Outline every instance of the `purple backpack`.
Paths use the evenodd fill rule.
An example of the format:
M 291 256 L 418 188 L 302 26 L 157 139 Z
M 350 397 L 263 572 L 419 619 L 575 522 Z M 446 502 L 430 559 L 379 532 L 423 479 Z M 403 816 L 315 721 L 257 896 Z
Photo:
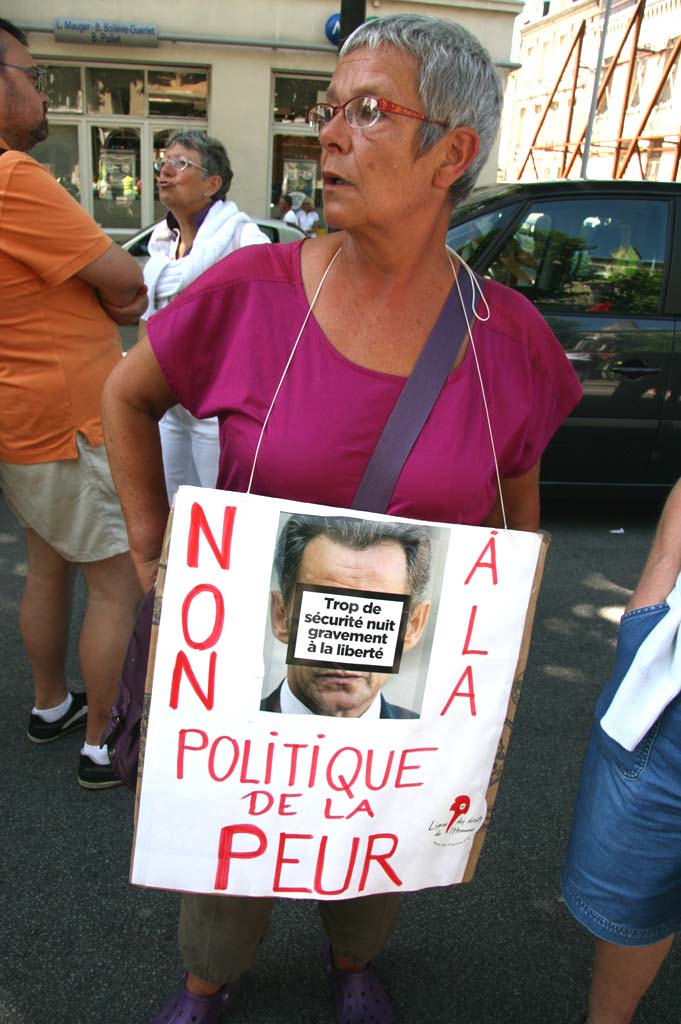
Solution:
M 145 695 L 145 684 L 150 651 L 152 627 L 154 622 L 155 586 L 142 599 L 126 655 L 120 680 L 117 702 L 112 708 L 110 721 L 102 736 L 101 743 L 107 745 L 112 766 L 116 774 L 129 789 L 136 791 L 140 744 L 140 732 L 142 717 L 148 718 L 148 701 Z

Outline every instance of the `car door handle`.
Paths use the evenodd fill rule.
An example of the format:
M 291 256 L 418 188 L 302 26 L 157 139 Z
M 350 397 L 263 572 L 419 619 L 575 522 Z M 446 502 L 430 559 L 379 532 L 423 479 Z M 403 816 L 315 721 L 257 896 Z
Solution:
M 639 377 L 655 375 L 661 372 L 661 367 L 648 367 L 638 360 L 633 360 L 626 363 L 617 363 L 611 364 L 608 368 L 610 372 L 630 377 Z

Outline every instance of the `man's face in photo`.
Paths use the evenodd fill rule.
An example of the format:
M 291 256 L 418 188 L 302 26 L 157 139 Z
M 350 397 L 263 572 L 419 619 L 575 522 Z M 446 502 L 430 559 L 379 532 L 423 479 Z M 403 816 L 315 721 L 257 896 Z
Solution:
M 312 539 L 305 548 L 296 582 L 303 584 L 398 594 L 410 594 L 406 554 L 400 543 L 392 540 L 382 541 L 361 550 L 338 543 L 326 536 L 320 535 Z M 331 666 L 310 666 L 288 665 L 289 688 L 297 698 L 316 714 L 337 717 L 360 717 L 368 708 L 391 676 L 385 673 L 338 669 Z M 273 633 L 278 640 L 285 644 L 289 641 L 290 609 L 285 606 L 280 591 L 273 591 L 271 597 L 271 616 Z M 412 607 L 404 639 L 403 651 L 407 651 L 416 644 L 424 629 L 430 609 L 430 602 L 424 601 Z

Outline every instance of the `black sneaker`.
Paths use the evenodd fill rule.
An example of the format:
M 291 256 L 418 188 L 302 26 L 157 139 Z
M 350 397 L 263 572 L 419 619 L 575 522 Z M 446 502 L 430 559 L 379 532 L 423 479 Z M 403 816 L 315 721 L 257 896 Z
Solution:
M 36 743 L 46 743 L 52 741 L 77 729 L 85 726 L 88 708 L 86 694 L 82 692 L 72 692 L 72 702 L 67 712 L 55 722 L 46 722 L 38 715 L 31 713 L 27 734 L 30 740 Z
M 78 780 L 80 786 L 87 789 L 98 789 L 111 788 L 122 785 L 121 781 L 116 775 L 111 764 L 101 765 L 94 762 L 88 756 L 81 753 L 79 761 Z

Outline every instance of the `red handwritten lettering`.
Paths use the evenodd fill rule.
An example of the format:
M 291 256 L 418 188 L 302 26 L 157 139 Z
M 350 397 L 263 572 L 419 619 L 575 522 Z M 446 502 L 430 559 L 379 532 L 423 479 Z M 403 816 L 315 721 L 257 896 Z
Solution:
M 395 788 L 405 788 L 423 786 L 423 780 L 412 782 L 408 782 L 402 781 L 403 772 L 419 770 L 423 766 L 420 764 L 408 764 L 407 759 L 409 755 L 417 753 L 430 752 L 435 752 L 440 748 L 434 747 L 425 747 L 421 748 L 406 748 L 401 753 L 395 779 Z
M 272 767 L 275 748 L 275 744 L 272 742 L 268 742 L 264 780 L 264 784 L 269 785 L 272 777 Z M 274 737 L 278 737 L 278 732 L 273 731 L 269 734 Z
M 192 729 L 183 729 L 179 731 L 178 742 L 178 746 L 176 776 L 179 780 L 184 778 L 184 758 L 185 750 L 199 751 L 205 749 L 208 744 L 208 737 L 206 733 L 200 730 Z M 191 734 L 200 738 L 199 746 L 194 746 L 187 742 L 187 737 Z
M 474 564 L 466 580 L 464 585 L 468 585 L 475 573 L 479 569 L 490 569 L 492 573 L 492 581 L 495 586 L 498 582 L 495 537 L 498 531 L 492 531 L 492 535 L 478 558 Z M 485 561 L 484 558 L 489 552 L 489 561 Z
M 170 707 L 176 711 L 179 701 L 179 690 L 183 672 L 191 684 L 192 688 L 208 711 L 212 710 L 214 703 L 215 674 L 217 655 L 214 650 L 209 656 L 208 685 L 204 693 L 184 651 L 179 651 L 177 655 L 171 681 Z
M 368 836 L 368 843 L 358 889 L 359 893 L 365 889 L 371 863 L 376 862 L 395 885 L 399 887 L 403 884 L 401 880 L 392 868 L 387 862 L 394 854 L 398 846 L 398 837 L 393 834 L 377 834 Z M 389 851 L 381 853 L 374 853 L 374 847 L 379 840 L 388 840 L 391 844 Z
M 298 813 L 296 809 L 291 809 L 289 802 L 290 800 L 301 797 L 303 793 L 280 793 L 278 812 L 279 816 L 290 816 L 295 815 Z
M 237 764 L 239 757 L 239 745 L 233 738 L 225 735 L 217 737 L 211 745 L 208 761 L 208 769 L 210 777 L 213 781 L 222 782 L 229 778 Z M 232 750 L 232 760 L 224 774 L 220 775 L 216 772 L 215 763 L 216 756 L 220 745 L 224 742 L 230 743 Z
M 215 645 L 221 634 L 224 623 L 225 614 L 224 599 L 218 588 L 210 584 L 200 584 L 192 589 L 184 599 L 182 607 L 182 628 L 185 641 L 189 646 L 196 650 L 204 650 Z M 189 610 L 194 599 L 201 593 L 211 593 L 215 603 L 214 622 L 212 630 L 204 640 L 200 641 L 193 640 L 189 635 L 188 624 Z
M 468 698 L 470 705 L 470 710 L 471 716 L 476 717 L 476 711 L 475 694 L 473 676 L 473 671 L 471 666 L 467 666 L 454 688 L 444 707 L 440 713 L 440 716 L 444 716 L 450 707 L 455 697 L 459 697 Z M 467 680 L 468 684 L 468 689 L 460 692 L 463 685 Z
M 313 748 L 311 763 L 308 781 L 308 788 L 313 788 L 316 777 L 317 766 L 320 748 L 317 744 Z M 317 739 L 325 739 L 325 734 L 317 734 Z
M 472 654 L 483 655 L 490 653 L 486 650 L 474 649 L 469 648 L 477 612 L 477 605 L 472 605 L 467 632 L 462 653 L 462 655 Z
M 230 866 L 233 859 L 253 859 L 259 857 L 265 850 L 267 846 L 267 841 L 265 833 L 255 826 L 247 824 L 224 826 L 220 831 L 218 850 L 218 865 L 214 885 L 215 890 L 226 890 L 228 886 Z M 237 836 L 252 836 L 258 840 L 257 848 L 249 850 L 245 849 L 239 852 L 234 850 L 234 841 Z
M 266 791 L 257 790 L 244 795 L 241 799 L 249 801 L 248 813 L 252 816 L 258 816 L 266 813 L 271 809 L 274 804 L 274 797 Z M 264 798 L 264 806 L 259 806 L 260 802 L 260 798 Z
M 332 803 L 333 804 L 332 798 L 327 798 L 325 802 L 324 814 L 324 818 L 328 820 L 340 820 L 346 817 L 342 814 L 331 814 Z
M 363 799 L 347 816 L 348 820 L 358 813 L 367 813 L 371 818 L 375 816 L 368 799 Z
M 187 548 L 187 566 L 192 567 L 198 567 L 199 561 L 199 541 L 201 533 L 205 537 L 218 563 L 224 570 L 228 570 L 230 565 L 231 544 L 236 508 L 232 506 L 226 507 L 224 511 L 221 548 L 218 546 L 208 523 L 203 509 L 198 503 L 194 503 L 191 509 Z
M 351 878 L 355 865 L 360 841 L 358 837 L 353 837 L 347 871 L 344 881 L 341 887 L 337 889 L 324 889 L 322 880 L 326 850 L 328 841 L 328 836 L 322 836 L 320 843 L 314 877 L 314 891 L 319 894 L 328 896 L 335 895 L 346 892 L 349 887 Z
M 298 858 L 285 857 L 284 854 L 286 845 L 289 840 L 309 840 L 313 839 L 313 835 L 293 834 L 280 833 L 280 836 L 273 884 L 272 887 L 275 892 L 288 892 L 309 893 L 313 890 L 307 887 L 286 886 L 282 885 L 281 879 L 282 869 L 285 864 L 301 864 Z
M 375 752 L 371 749 L 367 751 L 366 760 L 366 764 L 365 779 L 367 787 L 372 790 L 377 791 L 385 787 L 387 783 L 394 757 L 394 751 L 390 751 L 381 782 L 377 784 L 373 784 L 371 776 Z
M 251 749 L 251 740 L 247 738 L 244 742 L 243 753 L 243 757 L 240 778 L 240 782 L 246 784 L 257 784 L 260 780 L 256 778 L 250 779 L 247 777 L 249 768 L 249 761 Z
M 291 749 L 291 760 L 289 777 L 288 781 L 288 785 L 291 786 L 295 784 L 296 774 L 298 759 L 298 755 L 301 750 L 307 749 L 307 744 L 285 743 L 283 745 L 285 749 Z
M 356 748 L 348 747 L 344 747 L 334 752 L 328 763 L 326 771 L 326 779 L 329 786 L 336 791 L 344 791 L 348 796 L 353 797 L 352 788 L 360 773 L 362 765 L 362 757 L 361 752 Z M 354 761 L 353 771 L 350 780 L 339 772 L 336 776 L 332 774 L 336 768 L 336 761 L 342 758 L 347 753 L 351 754 Z

